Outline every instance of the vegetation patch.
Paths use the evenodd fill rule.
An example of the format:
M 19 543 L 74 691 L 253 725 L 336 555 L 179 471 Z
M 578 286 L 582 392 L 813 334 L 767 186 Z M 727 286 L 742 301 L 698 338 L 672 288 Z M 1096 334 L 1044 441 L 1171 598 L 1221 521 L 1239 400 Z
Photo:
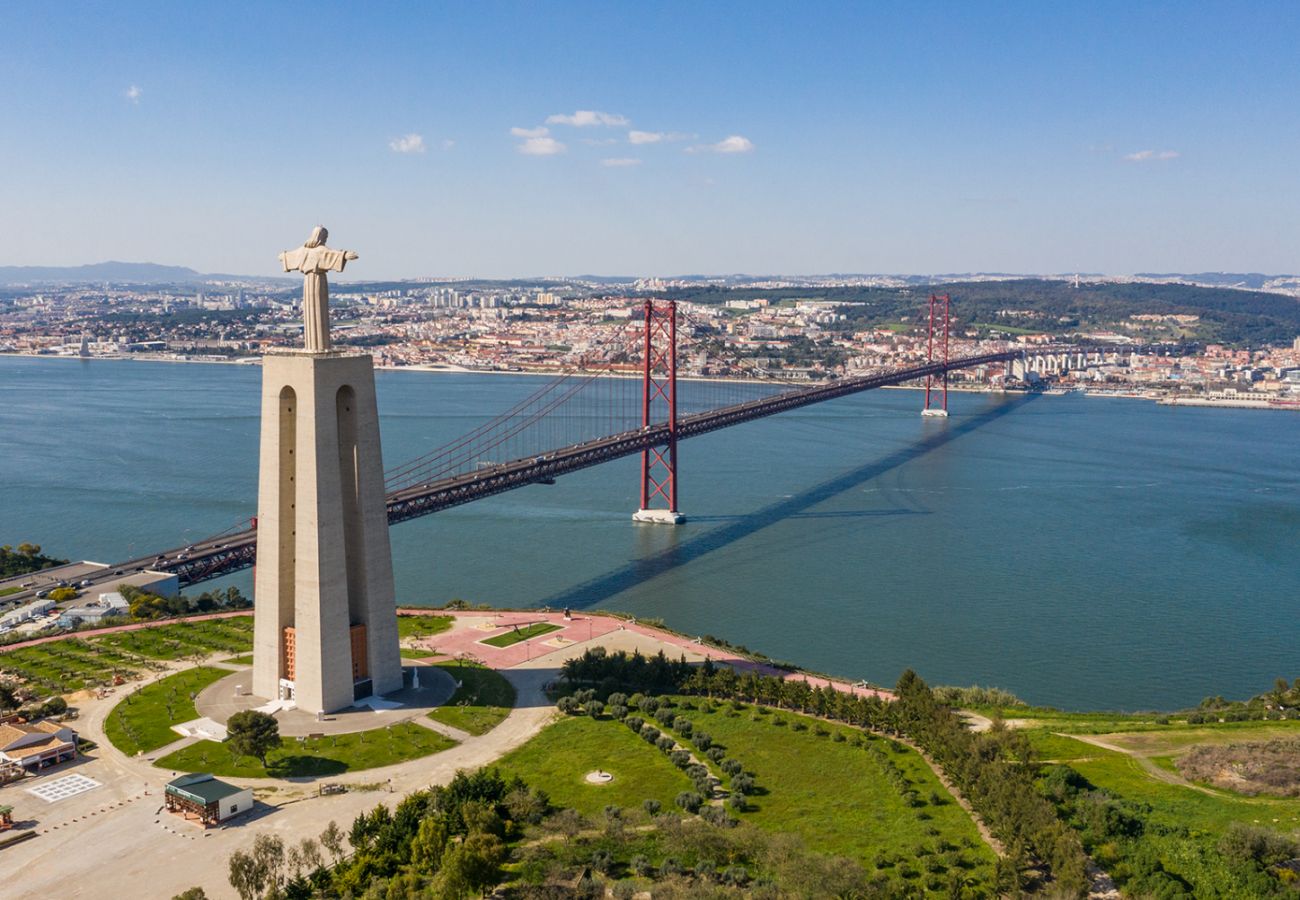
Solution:
M 398 634 L 400 639 L 412 639 L 429 637 L 450 630 L 454 622 L 454 616 L 429 614 L 407 615 L 398 615 Z
M 1225 789 L 1252 796 L 1263 794 L 1276 797 L 1300 797 L 1300 740 L 1194 747 L 1177 761 L 1178 770 L 1190 780 L 1206 782 Z
M 110 713 L 104 723 L 105 734 L 112 744 L 127 755 L 150 751 L 180 739 L 170 727 L 199 717 L 193 700 L 201 690 L 230 673 L 226 670 L 212 667 L 196 667 L 166 677 L 126 696 Z
M 164 626 L 119 632 L 91 639 L 95 644 L 118 649 L 128 653 L 159 660 L 172 660 L 205 656 L 215 652 L 238 654 L 251 651 L 253 622 L 251 615 L 198 621 L 181 620 Z
M 265 768 L 254 757 L 237 755 L 227 744 L 213 741 L 200 741 L 161 758 L 155 764 L 160 768 L 233 777 L 321 777 L 396 764 L 446 750 L 456 745 L 455 741 L 420 725 L 406 722 L 374 730 L 314 738 L 281 738 L 279 746 L 267 754 L 267 764 Z
M 522 628 L 518 627 L 509 632 L 486 639 L 481 642 L 499 648 L 503 648 L 531 638 L 537 636 L 561 630 L 561 626 L 549 623 L 535 623 Z
M 508 754 L 498 762 L 505 776 L 518 776 L 531 785 L 545 791 L 557 806 L 570 807 L 585 815 L 600 813 L 607 804 L 640 809 L 645 801 L 651 800 L 670 810 L 678 793 L 691 790 L 691 782 L 664 754 L 613 720 L 598 720 L 583 716 L 563 719 L 549 726 L 526 744 Z M 599 769 L 615 776 L 608 784 L 595 785 L 585 782 L 585 774 Z
M 481 735 L 492 729 L 508 716 L 515 703 L 516 692 L 512 684 L 495 670 L 477 665 L 443 664 L 436 667 L 446 672 L 460 684 L 457 690 L 444 706 L 429 712 L 429 718 L 475 735 Z

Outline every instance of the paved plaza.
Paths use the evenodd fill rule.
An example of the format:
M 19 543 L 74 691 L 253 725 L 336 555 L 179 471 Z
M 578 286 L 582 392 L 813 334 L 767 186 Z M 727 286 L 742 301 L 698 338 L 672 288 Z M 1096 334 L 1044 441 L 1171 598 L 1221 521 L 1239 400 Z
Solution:
M 279 724 L 280 734 L 286 737 L 301 737 L 339 734 L 368 730 L 421 718 L 450 699 L 456 688 L 455 680 L 441 669 L 404 660 L 407 671 L 403 690 L 385 695 L 374 707 L 365 704 L 318 716 L 299 709 L 278 710 L 272 714 Z M 248 692 L 251 682 L 251 669 L 245 668 L 221 679 L 204 689 L 194 701 L 199 715 L 224 725 L 235 712 L 262 707 L 268 703 L 268 699 L 257 697 Z M 419 688 L 412 686 L 411 668 L 419 669 Z
M 73 774 L 54 779 L 27 789 L 27 793 L 40 798 L 48 803 L 54 803 L 75 795 L 100 787 L 100 782 L 80 774 Z

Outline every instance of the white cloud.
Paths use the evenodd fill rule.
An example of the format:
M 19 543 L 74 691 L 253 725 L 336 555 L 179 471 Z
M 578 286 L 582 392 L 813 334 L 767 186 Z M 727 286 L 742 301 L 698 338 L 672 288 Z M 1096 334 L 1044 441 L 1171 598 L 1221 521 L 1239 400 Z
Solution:
M 549 134 L 549 129 L 543 126 L 538 126 L 534 128 L 512 127 L 509 132 L 515 137 L 528 138 L 532 138 L 543 137 Z
M 748 153 L 754 151 L 754 144 L 748 139 L 739 135 L 731 135 L 719 142 L 713 144 L 697 145 L 687 148 L 687 152 L 695 153 L 708 152 L 723 154 L 731 154 Z
M 389 142 L 390 149 L 394 152 L 403 154 L 420 153 L 426 152 L 426 146 L 423 137 L 419 134 L 411 133 L 394 139 Z
M 584 138 L 579 141 L 587 146 L 607 146 L 620 143 L 619 139 L 615 138 L 594 139 L 590 138 Z
M 560 124 L 578 127 L 600 126 L 621 127 L 629 125 L 629 120 L 622 115 L 590 110 L 579 110 L 570 115 L 564 114 L 556 114 L 549 116 L 546 120 L 547 124 Z
M 652 132 L 632 130 L 628 132 L 628 142 L 635 145 L 665 142 L 671 142 L 691 139 L 696 136 L 679 132 Z
M 125 97 L 134 104 L 138 104 L 143 92 L 139 86 L 132 84 L 125 92 Z
M 1137 162 L 1158 161 L 1165 161 L 1178 158 L 1181 154 L 1177 151 L 1169 150 L 1158 151 L 1152 150 L 1142 150 L 1124 155 L 1125 160 Z
M 529 137 L 516 147 L 519 152 L 526 155 L 547 156 L 560 154 L 565 152 L 566 146 L 553 138 L 544 136 Z
M 452 139 L 445 139 L 441 141 L 441 145 L 444 150 L 449 150 L 455 147 L 456 141 Z
M 643 161 L 638 158 L 606 158 L 601 160 L 601 165 L 605 167 L 628 167 L 640 165 Z

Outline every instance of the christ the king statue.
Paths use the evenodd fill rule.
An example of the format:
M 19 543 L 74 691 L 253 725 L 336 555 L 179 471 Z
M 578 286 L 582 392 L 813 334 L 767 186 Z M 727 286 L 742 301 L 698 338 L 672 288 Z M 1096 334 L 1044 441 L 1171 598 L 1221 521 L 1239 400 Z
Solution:
M 346 262 L 359 258 L 354 251 L 333 250 L 325 246 L 329 231 L 324 226 L 316 226 L 307 242 L 301 247 L 279 253 L 284 272 L 297 271 L 304 273 L 303 303 L 304 333 L 304 347 L 309 352 L 325 352 L 330 350 L 327 271 L 343 272 Z

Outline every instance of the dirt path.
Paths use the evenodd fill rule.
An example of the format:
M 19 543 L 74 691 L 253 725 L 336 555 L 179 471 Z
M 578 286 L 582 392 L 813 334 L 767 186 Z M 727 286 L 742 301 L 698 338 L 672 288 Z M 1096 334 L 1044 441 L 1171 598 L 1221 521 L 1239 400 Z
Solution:
M 1157 765 L 1148 757 L 1137 753 L 1120 745 L 1103 740 L 1100 736 L 1080 734 L 1057 734 L 1105 749 L 1120 753 L 1130 758 L 1149 776 L 1164 783 L 1187 788 L 1215 797 L 1222 798 L 1228 796 L 1221 792 L 1193 783 L 1176 774 Z

